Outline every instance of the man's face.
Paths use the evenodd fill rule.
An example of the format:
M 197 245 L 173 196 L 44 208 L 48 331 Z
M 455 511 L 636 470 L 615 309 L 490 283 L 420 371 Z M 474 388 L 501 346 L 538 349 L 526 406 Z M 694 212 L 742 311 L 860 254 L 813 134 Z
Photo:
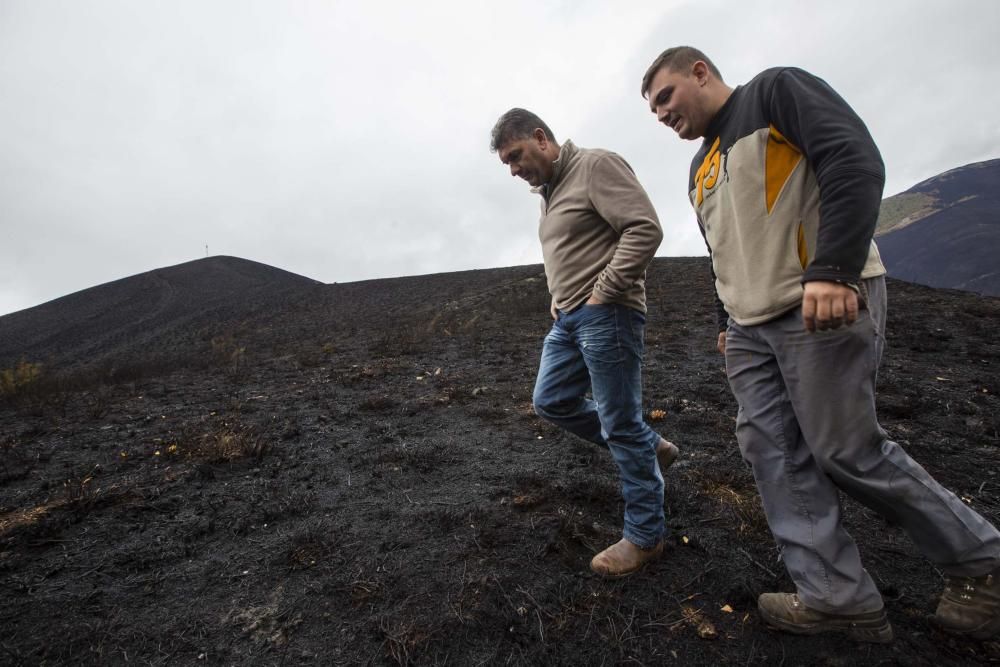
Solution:
M 534 136 L 513 140 L 503 145 L 498 151 L 499 156 L 502 163 L 509 166 L 511 175 L 519 177 L 526 181 L 533 187 L 541 186 L 550 180 L 553 171 L 552 160 L 544 153 L 548 143 L 542 131 L 536 130 Z
M 702 93 L 703 82 L 699 78 L 698 63 L 692 70 L 685 72 L 672 70 L 668 67 L 661 68 L 651 80 L 648 92 L 650 108 L 660 122 L 674 130 L 680 138 L 689 140 L 703 137 L 712 118 L 712 114 L 706 108 Z

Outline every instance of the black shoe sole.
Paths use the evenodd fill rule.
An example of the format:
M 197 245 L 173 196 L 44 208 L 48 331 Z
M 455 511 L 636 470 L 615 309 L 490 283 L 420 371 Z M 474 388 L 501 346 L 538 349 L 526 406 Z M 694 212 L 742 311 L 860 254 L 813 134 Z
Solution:
M 960 629 L 951 627 L 940 622 L 937 617 L 932 615 L 928 618 L 932 625 L 944 632 L 957 636 L 966 637 L 982 641 L 1000 638 L 1000 617 L 995 618 L 978 627 L 969 629 Z
M 785 632 L 801 635 L 812 635 L 824 633 L 836 633 L 843 634 L 855 641 L 871 643 L 890 643 L 893 639 L 893 633 L 891 625 L 884 613 L 880 616 L 872 619 L 858 620 L 839 619 L 831 618 L 820 622 L 808 624 L 795 624 L 771 615 L 763 609 L 759 609 L 760 615 L 768 625 Z

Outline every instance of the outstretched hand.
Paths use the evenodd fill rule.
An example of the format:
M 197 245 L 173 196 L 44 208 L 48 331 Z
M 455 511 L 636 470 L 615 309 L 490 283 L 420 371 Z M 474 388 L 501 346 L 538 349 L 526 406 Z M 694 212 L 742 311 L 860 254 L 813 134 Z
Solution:
M 802 316 L 805 329 L 810 332 L 829 330 L 851 325 L 857 320 L 859 305 L 857 291 L 847 286 L 833 281 L 810 281 L 805 284 L 802 305 Z

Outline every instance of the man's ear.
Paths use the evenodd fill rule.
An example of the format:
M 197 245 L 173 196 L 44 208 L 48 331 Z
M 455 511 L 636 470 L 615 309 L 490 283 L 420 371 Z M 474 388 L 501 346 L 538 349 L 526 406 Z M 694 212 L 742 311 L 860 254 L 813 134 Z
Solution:
M 708 82 L 709 70 L 707 64 L 703 61 L 699 60 L 692 65 L 691 73 L 696 79 L 700 86 Z
M 539 143 L 539 147 L 543 150 L 547 149 L 548 139 L 544 131 L 540 128 L 533 129 L 532 137 Z

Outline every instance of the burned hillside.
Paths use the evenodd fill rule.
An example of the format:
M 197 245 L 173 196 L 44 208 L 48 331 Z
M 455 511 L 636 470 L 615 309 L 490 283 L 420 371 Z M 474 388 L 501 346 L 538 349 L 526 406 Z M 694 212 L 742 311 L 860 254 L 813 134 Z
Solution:
M 888 646 L 855 645 L 834 637 L 802 638 L 769 631 L 756 616 L 755 600 L 760 591 L 791 590 L 733 435 L 735 406 L 717 353 L 708 260 L 656 259 L 650 270 L 644 398 L 650 422 L 683 450 L 667 477 L 668 550 L 665 557 L 631 578 L 607 582 L 589 573 L 589 558 L 619 537 L 622 508 L 610 455 L 537 419 L 529 403 L 542 339 L 550 324 L 544 274 L 533 266 L 334 285 L 288 284 L 277 290 L 235 291 L 208 307 L 150 323 L 138 338 L 102 331 L 100 353 L 72 338 L 72 321 L 59 335 L 60 351 L 1 338 L 7 375 L 0 410 L 0 651 L 6 664 L 575 664 L 996 664 L 1000 645 L 955 639 L 937 631 L 927 622 L 941 588 L 941 574 L 920 556 L 901 530 L 847 499 L 844 512 L 869 570 L 882 590 L 897 639 Z M 994 522 L 1000 521 L 1000 300 L 890 281 L 889 350 L 880 374 L 880 410 L 885 429 L 940 481 Z

